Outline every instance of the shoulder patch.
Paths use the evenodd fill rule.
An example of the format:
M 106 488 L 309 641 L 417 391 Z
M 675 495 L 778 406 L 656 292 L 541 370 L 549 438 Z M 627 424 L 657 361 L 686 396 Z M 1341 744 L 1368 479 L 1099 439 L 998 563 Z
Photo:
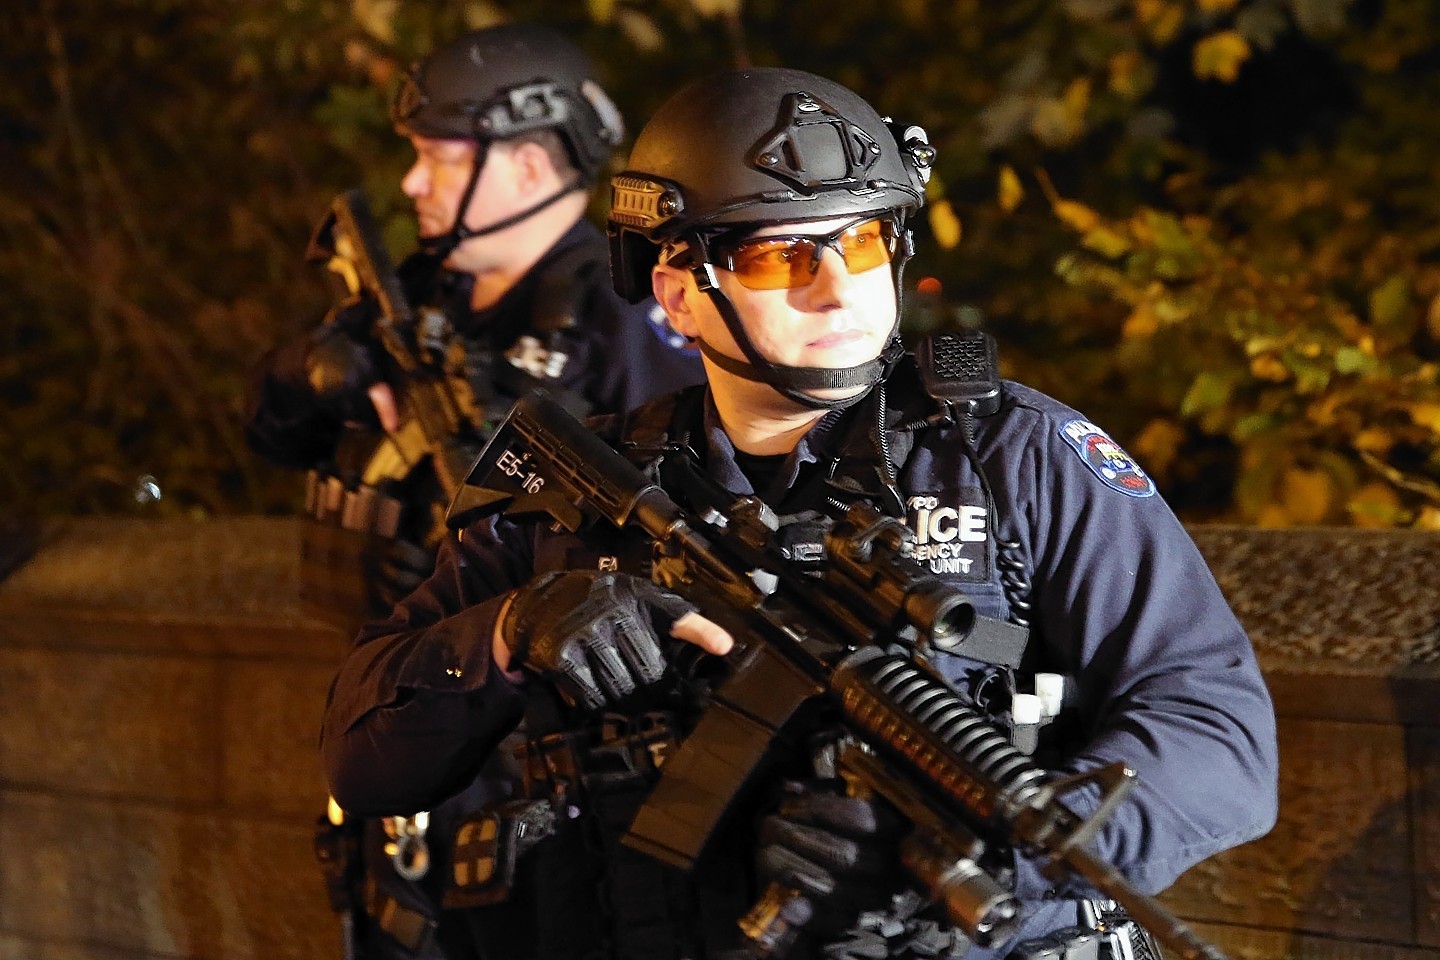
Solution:
M 667 346 L 678 351 L 687 349 L 690 345 L 686 338 L 675 330 L 664 310 L 656 303 L 652 302 L 646 314 L 646 318 L 652 330 Z
M 1097 477 L 1109 487 L 1130 496 L 1140 498 L 1153 496 L 1156 490 L 1153 482 L 1133 458 L 1096 425 L 1080 419 L 1072 419 L 1060 426 L 1060 433 Z

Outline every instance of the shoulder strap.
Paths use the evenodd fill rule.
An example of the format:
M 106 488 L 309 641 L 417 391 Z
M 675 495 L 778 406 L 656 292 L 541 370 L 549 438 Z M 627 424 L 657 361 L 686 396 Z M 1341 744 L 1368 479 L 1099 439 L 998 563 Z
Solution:
M 620 419 L 618 433 L 619 449 L 628 459 L 642 467 L 652 466 L 670 452 L 683 451 L 694 458 L 693 438 L 694 426 L 702 418 L 706 385 L 696 384 L 652 400 L 627 413 Z
M 589 243 L 576 243 L 538 265 L 538 283 L 532 307 L 532 329 L 543 337 L 549 338 L 563 331 L 571 330 L 578 325 L 578 317 L 590 295 L 593 272 L 605 263 L 604 249 Z
M 827 497 L 836 506 L 864 498 L 891 516 L 902 517 L 906 514 L 896 485 L 898 474 L 907 462 L 914 445 L 914 431 L 938 410 L 938 406 L 919 385 L 913 361 L 907 353 L 898 360 L 887 377 L 865 400 L 853 407 L 842 428 L 841 439 L 823 476 Z

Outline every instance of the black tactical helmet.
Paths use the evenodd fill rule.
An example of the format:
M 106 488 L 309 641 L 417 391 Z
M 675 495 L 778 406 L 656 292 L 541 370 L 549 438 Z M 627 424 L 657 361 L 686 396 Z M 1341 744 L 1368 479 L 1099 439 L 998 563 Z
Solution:
M 663 105 L 639 135 L 626 170 L 612 178 L 612 205 L 608 220 L 612 277 L 617 292 L 634 303 L 651 293 L 650 275 L 665 242 L 682 241 L 698 288 L 708 295 L 746 360 L 729 357 L 702 340 L 699 348 L 710 362 L 739 377 L 767 384 L 804 407 L 834 409 L 855 403 L 884 376 L 888 364 L 901 350 L 897 323 L 886 351 L 874 360 L 847 368 L 796 367 L 772 363 L 753 344 L 733 304 L 718 286 L 708 242 L 718 233 L 734 234 L 769 224 L 884 215 L 892 222 L 896 247 L 892 252 L 898 319 L 902 270 L 912 246 L 904 219 L 924 204 L 924 188 L 935 154 L 920 127 L 899 128 L 849 89 L 817 75 L 783 68 L 757 68 L 729 72 L 689 85 Z M 832 400 L 818 391 L 859 387 L 863 391 Z
M 612 207 L 608 220 L 611 239 L 613 280 L 618 291 L 634 303 L 650 293 L 649 275 L 662 243 L 744 226 L 892 212 L 902 228 L 904 217 L 924 204 L 924 186 L 934 154 L 921 128 L 898 129 L 855 93 L 835 82 L 810 73 L 782 68 L 756 68 L 729 72 L 688 85 L 662 106 L 639 134 L 626 170 L 612 178 Z
M 595 79 L 595 72 L 587 58 L 571 43 L 550 29 L 532 24 L 508 24 L 467 33 L 439 49 L 411 68 L 391 104 L 391 118 L 399 133 L 429 137 L 474 139 L 483 143 L 514 138 L 535 130 L 553 129 L 562 140 L 586 183 L 594 178 L 624 134 L 621 115 Z

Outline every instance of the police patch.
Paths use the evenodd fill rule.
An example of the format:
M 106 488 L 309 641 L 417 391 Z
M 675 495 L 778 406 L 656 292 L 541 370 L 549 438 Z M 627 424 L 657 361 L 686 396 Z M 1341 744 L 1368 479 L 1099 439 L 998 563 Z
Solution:
M 1151 497 L 1156 491 L 1153 482 L 1138 464 L 1103 431 L 1092 423 L 1077 419 L 1066 422 L 1060 429 L 1062 435 L 1094 473 L 1108 486 L 1127 495 L 1138 498 Z
M 662 341 L 674 350 L 683 350 L 690 346 L 689 341 L 672 326 L 670 321 L 664 310 L 657 304 L 653 304 L 646 313 L 647 320 L 652 330 Z
M 906 524 L 914 534 L 914 539 L 902 550 L 906 555 L 926 566 L 934 574 L 960 581 L 982 583 L 989 579 L 990 571 L 988 509 L 982 491 L 976 487 L 956 490 L 949 493 L 912 495 L 906 501 Z

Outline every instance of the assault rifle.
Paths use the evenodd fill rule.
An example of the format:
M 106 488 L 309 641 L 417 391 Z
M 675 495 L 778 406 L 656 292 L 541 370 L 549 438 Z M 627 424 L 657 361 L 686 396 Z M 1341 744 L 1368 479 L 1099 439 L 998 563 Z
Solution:
M 353 189 L 336 197 L 311 242 L 307 259 L 322 261 L 343 278 L 351 294 L 373 297 L 378 307 L 372 333 L 399 372 L 397 401 L 407 419 L 367 467 L 366 483 L 403 475 L 428 454 L 447 497 L 453 498 L 460 488 L 479 443 L 483 414 L 464 382 L 447 374 L 441 331 L 435 328 L 443 317 L 417 319 L 384 246 L 363 190 Z
M 657 783 L 636 816 L 623 842 L 672 865 L 689 868 L 788 725 L 810 705 L 825 704 L 840 716 L 849 736 L 837 764 L 851 786 L 884 797 L 911 825 L 900 854 L 905 866 L 968 937 L 984 946 L 1012 935 L 1019 903 L 992 874 L 1000 853 L 1012 849 L 1039 860 L 1052 878 L 1081 877 L 1186 960 L 1225 960 L 1222 954 L 1085 847 L 1133 783 L 1134 773 L 1121 763 L 1080 775 L 1052 779 L 911 650 L 944 649 L 962 653 L 1004 625 L 978 615 L 967 597 L 905 556 L 906 528 L 864 503 L 856 505 L 826 533 L 824 572 L 815 577 L 792 571 L 770 551 L 775 515 L 756 497 L 740 497 L 725 515 L 690 516 L 656 484 L 542 393 L 522 398 L 491 439 L 452 510 L 452 526 L 492 513 L 549 521 L 571 531 L 596 520 L 641 532 L 654 543 L 652 579 L 687 598 L 736 639 L 722 678 L 689 735 L 664 765 Z M 794 938 L 785 906 L 793 892 L 772 887 L 740 925 L 763 954 L 782 955 Z M 1071 811 L 1060 798 L 1087 784 L 1101 787 L 1101 807 L 1087 819 Z

